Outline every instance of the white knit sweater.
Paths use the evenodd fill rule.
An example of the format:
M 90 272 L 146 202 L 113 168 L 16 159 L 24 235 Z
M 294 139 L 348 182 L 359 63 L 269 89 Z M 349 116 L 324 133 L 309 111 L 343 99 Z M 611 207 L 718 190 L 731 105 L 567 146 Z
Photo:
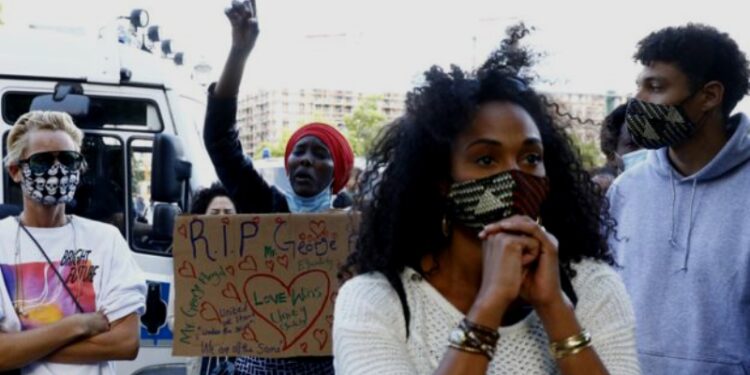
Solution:
M 336 301 L 333 337 L 335 370 L 338 375 L 433 374 L 447 349 L 449 333 L 465 317 L 427 282 L 421 279 L 414 270 L 407 269 L 402 275 L 411 316 L 410 335 L 406 340 L 405 322 L 401 305 L 395 291 L 381 274 L 360 275 L 347 282 L 340 290 Z M 594 348 L 611 375 L 640 374 L 636 353 L 634 333 L 634 317 L 629 298 L 619 277 L 610 267 L 602 263 L 586 260 L 573 266 L 577 273 L 572 283 L 578 299 L 575 311 L 579 323 L 591 332 Z M 512 326 L 499 328 L 500 338 L 495 355 L 486 374 L 559 374 L 556 363 L 548 351 L 548 338 L 539 318 L 532 312 L 526 319 Z

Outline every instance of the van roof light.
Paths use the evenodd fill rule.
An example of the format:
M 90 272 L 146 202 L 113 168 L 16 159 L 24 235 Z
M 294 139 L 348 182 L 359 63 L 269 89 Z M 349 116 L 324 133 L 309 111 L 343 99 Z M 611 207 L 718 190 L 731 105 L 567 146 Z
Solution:
M 170 39 L 166 39 L 161 42 L 161 48 L 162 52 L 166 55 L 170 55 L 172 52 L 172 42 Z
M 155 25 L 151 26 L 147 29 L 147 35 L 148 39 L 152 42 L 158 42 L 160 39 L 160 31 L 159 26 Z
M 144 9 L 134 9 L 131 13 L 129 18 L 130 22 L 135 28 L 140 28 L 145 27 L 149 24 L 150 18 L 148 12 Z

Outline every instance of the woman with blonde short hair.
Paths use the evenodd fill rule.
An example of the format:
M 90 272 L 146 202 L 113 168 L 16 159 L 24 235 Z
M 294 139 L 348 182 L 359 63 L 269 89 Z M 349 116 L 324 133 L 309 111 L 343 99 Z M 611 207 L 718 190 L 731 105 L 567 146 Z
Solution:
M 130 360 L 137 356 L 139 345 L 139 316 L 144 310 L 146 289 L 143 277 L 118 229 L 112 226 L 65 213 L 65 204 L 72 200 L 86 164 L 80 152 L 83 135 L 66 113 L 34 111 L 21 116 L 11 130 L 7 140 L 7 154 L 4 164 L 13 181 L 21 185 L 23 196 L 23 210 L 20 215 L 0 220 L 0 302 L 0 371 L 22 369 L 24 374 L 115 374 L 113 360 Z

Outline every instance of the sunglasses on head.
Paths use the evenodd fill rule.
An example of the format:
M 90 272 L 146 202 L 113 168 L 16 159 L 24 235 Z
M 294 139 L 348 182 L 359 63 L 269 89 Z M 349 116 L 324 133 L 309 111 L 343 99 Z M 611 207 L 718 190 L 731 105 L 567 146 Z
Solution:
M 33 173 L 42 173 L 48 171 L 55 163 L 56 160 L 69 171 L 77 171 L 81 169 L 85 161 L 85 160 L 82 154 L 76 151 L 52 151 L 48 152 L 42 152 L 31 155 L 29 158 L 23 160 L 19 160 L 19 164 L 27 164 Z

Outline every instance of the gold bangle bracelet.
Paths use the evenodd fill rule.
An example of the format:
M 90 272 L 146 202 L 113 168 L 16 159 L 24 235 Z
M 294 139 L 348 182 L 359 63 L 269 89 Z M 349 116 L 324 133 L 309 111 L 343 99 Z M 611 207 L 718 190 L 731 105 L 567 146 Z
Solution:
M 564 358 L 578 353 L 591 346 L 591 335 L 587 330 L 583 329 L 580 333 L 559 341 L 551 343 L 549 347 L 552 355 L 557 359 Z

